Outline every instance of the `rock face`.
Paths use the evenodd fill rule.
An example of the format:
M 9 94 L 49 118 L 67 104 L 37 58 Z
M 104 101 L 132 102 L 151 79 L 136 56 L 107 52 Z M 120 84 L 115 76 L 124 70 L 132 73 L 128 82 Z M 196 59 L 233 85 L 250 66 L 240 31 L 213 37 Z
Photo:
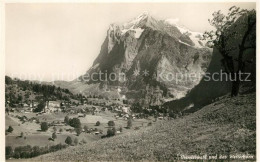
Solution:
M 151 104 L 159 104 L 163 100 L 168 98 L 175 99 L 182 97 L 192 88 L 199 83 L 201 74 L 204 74 L 211 59 L 212 50 L 205 45 L 205 42 L 200 41 L 201 33 L 191 31 L 174 23 L 170 20 L 156 20 L 147 13 L 143 13 L 133 20 L 122 25 L 116 24 L 111 24 L 108 29 L 106 38 L 101 47 L 100 53 L 94 62 L 92 67 L 88 70 L 86 75 L 80 77 L 81 81 L 87 84 L 94 84 L 98 83 L 102 85 L 105 84 L 109 87 L 117 86 L 121 87 L 125 87 L 129 90 L 125 91 L 126 98 L 140 98 L 138 95 L 150 101 L 145 101 Z M 108 76 L 113 73 L 117 75 L 107 80 L 106 79 L 105 75 L 94 76 L 92 74 L 100 72 L 104 73 Z M 156 95 L 150 92 L 145 93 L 147 85 L 156 91 Z M 92 76 L 88 81 L 84 81 L 81 78 L 88 76 Z M 123 77 L 118 77 L 120 74 L 124 74 Z

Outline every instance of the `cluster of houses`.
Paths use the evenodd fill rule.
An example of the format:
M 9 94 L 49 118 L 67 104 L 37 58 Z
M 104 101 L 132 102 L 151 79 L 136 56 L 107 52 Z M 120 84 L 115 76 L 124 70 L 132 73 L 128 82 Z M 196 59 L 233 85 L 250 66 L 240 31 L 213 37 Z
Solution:
M 16 107 L 20 107 L 18 108 L 13 108 L 9 107 L 8 103 L 10 102 L 8 100 L 6 106 L 11 112 L 12 112 L 16 111 L 24 113 L 29 113 L 33 112 L 33 110 L 37 107 L 39 103 L 36 101 L 33 100 L 28 103 L 23 103 L 20 105 Z M 57 101 L 46 101 L 45 107 L 43 111 L 43 112 L 48 113 L 56 112 L 60 112 L 65 108 L 65 104 L 63 102 Z
M 15 108 L 11 108 L 9 105 L 10 102 L 8 101 L 6 101 L 6 108 L 10 110 L 9 111 L 13 112 L 16 111 L 25 113 L 29 113 L 33 111 L 34 109 L 35 108 L 36 108 L 39 103 L 35 101 L 31 101 L 28 103 L 22 103 L 18 105 L 19 104 L 13 104 Z M 19 108 L 19 109 L 16 108 L 20 107 Z
M 78 117 L 85 117 L 86 114 L 91 113 L 92 115 L 96 115 L 102 111 L 111 111 L 115 113 L 117 113 L 116 118 L 119 117 L 123 117 L 124 119 L 128 119 L 131 113 L 130 109 L 131 108 L 124 104 L 116 103 L 112 104 L 100 103 L 100 105 L 92 105 L 86 104 L 86 103 L 80 106 L 76 106 L 68 102 L 58 101 L 46 101 L 45 106 L 42 112 L 39 113 L 47 113 L 64 112 L 74 114 L 78 114 Z M 30 103 L 22 103 L 24 104 L 18 107 L 20 108 L 11 108 L 10 106 L 11 112 L 13 111 L 24 113 L 29 113 L 33 112 L 38 105 L 40 103 L 34 100 L 32 100 L 28 102 Z

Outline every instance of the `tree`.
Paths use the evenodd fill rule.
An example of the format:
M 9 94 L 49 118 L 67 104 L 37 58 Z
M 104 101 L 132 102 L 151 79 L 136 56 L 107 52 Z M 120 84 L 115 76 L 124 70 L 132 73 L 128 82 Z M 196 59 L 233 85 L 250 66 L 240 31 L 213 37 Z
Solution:
M 123 104 L 129 104 L 128 100 L 123 100 Z
M 9 115 L 9 108 L 7 108 L 5 109 L 7 114 Z
M 64 121 L 66 124 L 69 124 L 69 117 L 67 116 L 65 116 Z
M 81 133 L 82 131 L 82 128 L 75 128 L 75 130 L 78 137 Z
M 23 99 L 22 95 L 18 95 L 18 101 L 20 101 L 20 103 Z
M 54 125 L 53 130 L 55 133 L 57 130 L 57 129 Z
M 81 127 L 81 123 L 79 119 L 78 118 L 74 118 L 69 120 L 69 125 L 75 128 L 80 128 Z
M 42 112 L 44 109 L 46 105 L 47 104 L 43 101 L 41 101 L 37 106 L 36 110 L 35 108 L 34 111 L 35 112 Z
M 60 127 L 59 132 L 62 133 L 63 131 L 62 127 L 61 129 Z
M 5 84 L 10 85 L 8 84 L 12 84 L 13 81 L 12 80 L 9 76 L 5 76 Z
M 108 126 L 112 127 L 115 126 L 115 125 L 114 121 L 109 121 L 108 124 Z
M 56 133 L 54 132 L 52 135 L 52 139 L 55 140 L 57 137 Z
M 5 150 L 6 158 L 6 159 L 10 158 L 13 154 L 13 150 L 11 146 L 6 146 Z
M 96 126 L 99 126 L 100 124 L 100 122 L 98 120 L 96 123 Z
M 74 140 L 74 144 L 77 145 L 78 145 L 78 139 L 76 137 Z
M 86 125 L 85 124 L 84 128 L 85 134 L 88 130 L 88 126 Z
M 213 13 L 213 18 L 208 22 L 216 29 L 215 31 L 205 32 L 203 36 L 203 40 L 208 40 L 208 44 L 213 47 L 213 46 L 219 51 L 223 58 L 222 63 L 226 72 L 231 76 L 232 80 L 232 85 L 231 96 L 237 96 L 239 92 L 240 82 L 241 82 L 240 78 L 238 79 L 239 75 L 244 71 L 245 64 L 249 62 L 245 60 L 243 56 L 246 50 L 251 49 L 255 49 L 256 47 L 255 43 L 255 39 L 256 17 L 256 11 L 254 10 L 248 11 L 250 10 L 241 9 L 238 7 L 234 6 L 229 9 L 229 14 L 225 15 L 219 11 Z M 233 51 L 237 49 L 239 52 L 237 58 L 233 58 L 231 55 L 232 50 Z M 230 39 L 237 40 L 241 40 L 238 46 L 233 46 Z M 235 61 L 237 61 L 237 66 L 235 66 Z
M 47 131 L 48 130 L 48 126 L 47 122 L 42 122 L 41 125 L 41 130 L 43 131 Z
M 71 145 L 72 144 L 72 140 L 70 136 L 68 136 L 65 141 L 66 144 Z
M 127 128 L 131 128 L 132 126 L 132 119 L 129 118 L 127 122 Z
M 112 128 L 108 128 L 107 133 L 107 137 L 109 137 L 114 136 L 116 132 L 114 127 Z M 113 130 L 113 128 L 114 128 L 114 129 Z
M 13 130 L 12 126 L 9 126 L 7 130 L 7 132 L 8 132 L 12 133 L 14 129 Z
M 114 135 L 116 135 L 116 128 L 114 126 L 112 129 Z

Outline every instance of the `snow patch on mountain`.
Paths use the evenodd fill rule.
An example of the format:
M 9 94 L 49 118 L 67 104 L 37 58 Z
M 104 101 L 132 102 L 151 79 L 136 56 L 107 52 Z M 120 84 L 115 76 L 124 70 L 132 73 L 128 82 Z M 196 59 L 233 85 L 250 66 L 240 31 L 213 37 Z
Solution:
M 99 65 L 99 63 L 95 64 L 95 65 L 90 68 L 92 69 L 96 69 Z
M 138 28 L 133 30 L 135 31 L 135 38 L 139 38 L 144 30 L 145 29 Z
M 197 32 L 192 31 L 183 26 L 179 24 L 178 25 L 179 19 L 167 19 L 163 22 L 170 24 L 168 25 L 172 25 L 178 28 L 179 31 L 183 34 L 185 34 L 189 36 L 189 37 L 194 43 L 195 44 L 194 47 L 199 48 L 204 48 L 206 43 L 206 40 L 201 40 L 201 39 L 203 35 L 203 33 Z M 180 42 L 183 43 L 185 42 Z
M 135 29 L 131 28 L 129 29 L 123 29 L 122 28 L 121 33 L 123 36 L 126 32 L 130 31 L 134 31 L 136 33 L 134 35 L 136 36 L 134 37 L 138 39 L 141 35 L 144 30 L 145 29 L 137 28 Z
M 192 46 L 180 40 L 179 41 L 179 42 L 188 46 Z
M 144 29 L 140 28 L 139 26 L 142 22 L 143 21 L 148 18 L 149 15 L 148 12 L 145 12 L 143 13 L 133 20 L 124 24 L 123 24 L 122 28 L 121 33 L 123 36 L 126 32 L 130 31 L 130 30 L 135 32 L 135 38 L 137 38 L 138 39 L 141 35 Z

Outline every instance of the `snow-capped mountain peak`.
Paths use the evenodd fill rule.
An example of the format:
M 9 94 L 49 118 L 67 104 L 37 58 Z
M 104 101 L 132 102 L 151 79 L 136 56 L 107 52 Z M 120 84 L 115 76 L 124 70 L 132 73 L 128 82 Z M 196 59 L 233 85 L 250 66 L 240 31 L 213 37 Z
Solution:
M 145 12 L 141 14 L 132 20 L 124 24 L 123 23 L 123 28 L 126 29 L 130 29 L 130 28 L 134 29 L 140 27 L 141 27 L 141 25 L 146 23 L 148 18 L 149 18 L 149 13 L 147 12 Z
M 128 22 L 123 24 L 122 28 L 121 33 L 124 34 L 129 31 L 130 31 L 130 30 L 135 32 L 135 38 L 139 38 L 142 33 L 144 29 L 141 28 L 146 24 L 146 23 L 148 20 L 150 16 L 148 12 L 144 12 L 132 20 Z
M 203 35 L 202 33 L 192 31 L 187 28 L 179 23 L 179 19 L 177 18 L 173 19 L 159 20 L 154 19 L 148 12 L 143 12 L 143 13 L 139 15 L 133 19 L 121 25 L 111 25 L 109 29 L 110 31 L 114 31 L 111 33 L 115 33 L 118 35 L 124 35 L 129 32 L 134 33 L 134 37 L 138 39 L 139 39 L 145 29 L 150 28 L 154 30 L 157 30 L 168 33 L 169 35 L 179 39 L 179 42 L 183 44 L 188 45 L 195 48 L 205 48 L 206 46 L 206 42 L 208 41 L 202 41 L 201 39 Z
M 146 11 L 144 12 L 138 16 L 137 17 L 136 19 L 139 20 L 137 19 L 141 20 L 141 19 L 149 17 L 151 15 Z

